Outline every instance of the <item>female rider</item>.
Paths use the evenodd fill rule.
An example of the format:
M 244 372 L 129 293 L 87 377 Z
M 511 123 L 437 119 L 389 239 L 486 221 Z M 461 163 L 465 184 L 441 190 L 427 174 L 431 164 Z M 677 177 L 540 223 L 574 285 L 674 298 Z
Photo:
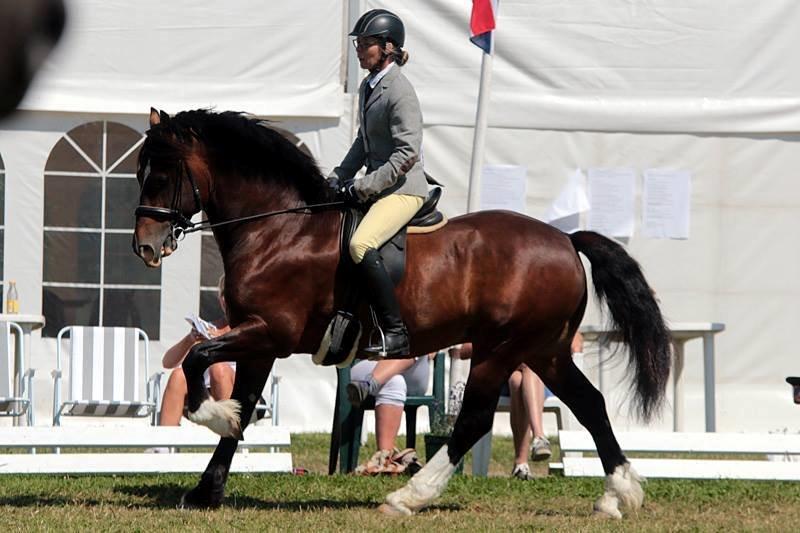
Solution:
M 416 93 L 400 68 L 408 59 L 408 53 L 403 50 L 405 35 L 403 23 L 395 14 L 379 8 L 362 14 L 349 36 L 353 35 L 360 66 L 370 72 L 359 88 L 359 109 L 360 125 L 357 137 L 340 165 L 333 170 L 328 179 L 330 186 L 338 190 L 344 189 L 351 199 L 370 206 L 349 243 L 349 252 L 366 287 L 366 293 L 384 333 L 385 348 L 379 344 L 367 347 L 365 351 L 372 357 L 409 355 L 408 333 L 401 316 L 392 281 L 386 271 L 378 249 L 409 222 L 422 205 L 429 190 L 419 157 L 422 138 L 422 117 Z M 365 165 L 366 175 L 354 179 L 355 175 Z

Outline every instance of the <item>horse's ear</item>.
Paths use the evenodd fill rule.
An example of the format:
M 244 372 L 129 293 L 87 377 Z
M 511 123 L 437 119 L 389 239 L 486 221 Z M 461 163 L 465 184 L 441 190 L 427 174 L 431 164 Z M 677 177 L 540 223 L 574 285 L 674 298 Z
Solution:
M 161 122 L 159 111 L 152 107 L 151 108 L 150 112 L 149 121 L 150 127 L 153 127 L 157 125 Z
M 160 116 L 160 120 L 162 123 L 166 123 L 170 120 L 170 116 L 164 111 L 163 110 L 159 112 Z

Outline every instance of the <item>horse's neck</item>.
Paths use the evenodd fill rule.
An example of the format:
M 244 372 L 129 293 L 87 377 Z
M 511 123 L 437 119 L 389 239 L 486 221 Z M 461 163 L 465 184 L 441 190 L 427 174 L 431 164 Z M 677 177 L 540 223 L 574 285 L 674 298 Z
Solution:
M 329 211 L 271 214 L 302 207 L 306 204 L 297 198 L 277 198 L 273 195 L 257 193 L 248 193 L 245 198 L 230 203 L 218 202 L 209 209 L 209 220 L 212 224 L 255 215 L 269 215 L 248 221 L 226 224 L 214 229 L 215 237 L 222 253 L 245 250 L 258 246 L 259 251 L 267 251 L 273 254 L 283 254 L 297 249 L 300 243 L 307 241 L 309 237 L 318 243 L 338 240 L 340 217 L 335 211 Z M 311 248 L 305 252 L 312 255 L 319 251 Z

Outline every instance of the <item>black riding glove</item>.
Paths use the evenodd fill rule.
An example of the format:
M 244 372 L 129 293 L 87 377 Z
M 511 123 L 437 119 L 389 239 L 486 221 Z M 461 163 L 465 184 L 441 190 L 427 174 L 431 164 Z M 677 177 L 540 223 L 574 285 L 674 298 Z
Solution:
M 336 176 L 332 176 L 327 178 L 327 187 L 338 195 L 342 187 L 342 182 L 340 178 Z
M 361 203 L 361 200 L 358 196 L 356 192 L 354 183 L 351 181 L 343 185 L 341 189 L 341 197 L 347 204 L 352 205 L 357 205 Z

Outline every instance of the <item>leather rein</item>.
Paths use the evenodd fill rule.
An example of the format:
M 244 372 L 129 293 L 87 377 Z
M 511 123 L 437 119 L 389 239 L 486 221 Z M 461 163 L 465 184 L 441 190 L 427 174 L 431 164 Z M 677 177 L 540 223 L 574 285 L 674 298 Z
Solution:
M 170 208 L 142 205 L 140 196 L 140 202 L 135 211 L 135 217 L 144 216 L 169 221 L 171 236 L 176 247 L 178 242 L 187 234 L 235 223 L 245 222 L 290 213 L 311 213 L 317 210 L 345 206 L 348 202 L 338 201 L 307 205 L 234 218 L 213 223 L 207 219 L 197 222 L 192 221 L 180 211 L 184 175 L 188 179 L 194 198 L 194 212 L 204 211 L 199 188 L 185 161 L 181 159 L 178 165 L 178 179 L 175 184 Z M 144 182 L 141 189 L 144 191 Z

